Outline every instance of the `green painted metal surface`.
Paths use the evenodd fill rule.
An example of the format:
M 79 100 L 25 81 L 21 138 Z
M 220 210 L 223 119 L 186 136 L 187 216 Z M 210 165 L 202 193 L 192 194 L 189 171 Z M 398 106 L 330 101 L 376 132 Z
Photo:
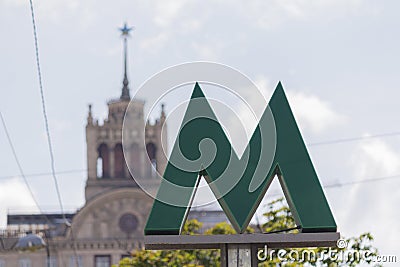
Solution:
M 215 195 L 234 228 L 239 234 L 244 232 L 258 206 L 265 194 L 274 176 L 278 175 L 283 190 L 297 225 L 301 227 L 301 232 L 335 232 L 337 227 L 299 130 L 282 87 L 281 83 L 278 84 L 268 105 L 241 158 L 237 156 L 210 106 L 199 85 L 196 83 L 179 132 L 179 139 L 175 143 L 158 192 L 157 196 L 145 227 L 145 235 L 179 234 L 185 221 L 197 188 L 201 175 L 205 177 Z M 275 149 L 271 168 L 261 171 L 257 168 L 267 161 L 268 152 Z M 212 162 L 198 161 L 202 154 L 214 148 L 216 152 Z M 270 128 L 275 123 L 276 145 L 264 140 L 272 133 Z M 178 165 L 170 162 L 182 163 L 190 159 L 189 170 L 183 170 Z M 207 139 L 211 139 L 214 144 L 200 143 Z M 172 201 L 159 201 L 167 199 Z M 268 115 L 272 113 L 274 118 Z

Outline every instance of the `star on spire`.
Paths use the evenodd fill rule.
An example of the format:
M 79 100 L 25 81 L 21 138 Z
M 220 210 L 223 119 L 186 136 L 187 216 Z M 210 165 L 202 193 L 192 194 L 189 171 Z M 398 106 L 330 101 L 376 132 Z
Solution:
M 129 32 L 134 29 L 132 28 L 134 27 L 128 27 L 126 22 L 125 22 L 123 27 L 119 28 L 119 30 L 120 30 L 122 34 L 121 35 L 126 38 L 127 37 L 129 36 Z

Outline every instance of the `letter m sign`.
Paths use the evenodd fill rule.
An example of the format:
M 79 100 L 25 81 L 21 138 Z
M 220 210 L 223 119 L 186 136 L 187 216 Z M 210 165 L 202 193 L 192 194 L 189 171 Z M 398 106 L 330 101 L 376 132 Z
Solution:
M 235 229 L 239 233 L 243 233 L 263 198 L 275 175 L 277 175 L 288 203 L 300 232 L 336 232 L 337 227 L 331 211 L 284 92 L 281 83 L 278 84 L 242 156 L 238 157 L 202 91 L 200 86 L 196 83 L 168 163 L 145 228 L 145 235 L 176 235 L 180 233 L 189 211 L 201 177 L 203 176 Z

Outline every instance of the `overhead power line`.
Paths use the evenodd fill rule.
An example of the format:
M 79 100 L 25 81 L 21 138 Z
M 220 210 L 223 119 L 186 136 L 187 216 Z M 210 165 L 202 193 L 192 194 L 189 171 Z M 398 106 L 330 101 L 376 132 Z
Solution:
M 78 173 L 82 173 L 87 171 L 87 169 L 71 169 L 69 170 L 57 171 L 56 174 L 65 174 Z M 39 177 L 51 175 L 53 174 L 50 172 L 42 172 L 40 173 L 35 173 L 25 174 L 25 177 Z M 19 176 L 19 174 L 14 174 L 16 175 L 10 175 L 0 176 L 0 179 L 9 179 L 14 178 Z
M 308 144 L 308 146 L 318 146 L 335 144 L 342 143 L 359 141 L 376 138 L 388 137 L 392 136 L 396 136 L 400 135 L 400 132 L 388 132 L 390 133 L 385 133 L 373 135 L 363 136 L 347 138 L 330 140 L 326 141 L 311 143 Z
M 3 127 L 9 144 L 16 163 L 18 167 L 20 174 L 21 178 L 22 177 L 25 184 L 34 203 L 37 208 L 41 214 L 45 214 L 44 213 L 39 204 L 34 194 L 32 189 L 27 180 L 25 175 L 21 164 L 17 155 L 16 150 L 11 139 L 5 120 L 1 112 L 0 111 L 0 115 Z M 50 226 L 51 223 L 47 216 L 45 216 L 46 219 Z
M 39 85 L 41 100 L 42 108 L 42 112 L 44 120 L 46 134 L 47 140 L 50 159 L 51 171 L 59 203 L 62 215 L 64 214 L 62 200 L 55 169 L 55 163 L 53 150 L 50 132 L 47 113 L 46 109 L 46 105 L 43 87 L 42 76 L 40 64 L 39 52 L 38 41 L 38 37 L 36 24 L 33 4 L 32 0 L 30 0 L 30 7 L 32 20 L 34 40 L 35 50 L 36 62 L 37 70 Z
M 372 177 L 365 179 L 356 180 L 344 182 L 340 182 L 326 185 L 322 185 L 322 187 L 326 189 L 335 188 L 360 184 L 375 182 L 379 182 L 381 181 L 398 179 L 400 178 L 400 174 L 396 174 L 398 175 L 385 176 L 379 177 Z M 270 197 L 275 197 L 281 195 L 281 193 L 276 192 L 272 192 L 272 194 L 268 194 L 265 196 Z
M 18 157 L 14 146 L 10 136 L 7 128 L 6 123 L 3 116 L 1 112 L 0 111 L 0 115 L 3 127 L 9 144 L 16 163 L 20 173 L 19 175 L 22 177 L 25 184 L 37 208 L 40 210 L 40 206 L 33 193 L 32 189 L 29 184 L 27 180 Z
M 37 70 L 41 100 L 43 117 L 44 121 L 47 139 L 48 147 L 50 158 L 51 171 L 56 191 L 58 200 L 60 206 L 60 210 L 62 214 L 64 222 L 68 225 L 70 225 L 66 217 L 63 206 L 62 199 L 58 182 L 56 175 L 55 167 L 55 163 L 53 150 L 49 126 L 47 113 L 46 108 L 46 104 L 43 87 L 42 76 L 40 65 L 39 55 L 38 38 L 34 9 L 32 0 L 29 0 L 31 13 L 33 30 L 35 50 Z M 73 244 L 73 249 L 77 267 L 80 266 L 77 255 L 75 244 Z M 74 233 L 72 227 L 70 227 L 71 238 L 74 243 L 75 241 Z
M 367 183 L 374 182 L 382 181 L 387 180 L 398 179 L 400 178 L 400 174 L 396 175 L 379 177 L 374 177 L 366 179 L 350 181 L 338 183 L 336 183 L 322 186 L 325 188 L 330 188 L 346 186 L 351 185 Z

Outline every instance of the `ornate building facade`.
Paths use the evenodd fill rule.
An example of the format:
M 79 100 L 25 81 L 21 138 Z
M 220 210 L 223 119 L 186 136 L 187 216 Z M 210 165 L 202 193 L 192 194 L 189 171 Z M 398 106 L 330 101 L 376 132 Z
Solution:
M 163 173 L 167 163 L 166 157 L 163 151 L 167 151 L 166 113 L 162 104 L 160 116 L 152 123 L 146 122 L 144 116 L 144 101 L 131 99 L 127 74 L 127 38 L 130 30 L 126 25 L 121 29 L 124 42 L 124 75 L 121 96 L 108 102 L 108 114 L 101 124 L 92 114 L 92 106 L 89 105 L 86 128 L 87 158 L 87 178 L 85 190 L 85 205 L 74 214 L 8 214 L 8 228 L 0 231 L 0 267 L 108 267 L 119 262 L 123 257 L 128 256 L 132 250 L 143 248 L 144 226 L 154 200 L 140 188 L 135 181 L 127 164 L 142 178 L 141 184 L 144 183 L 149 190 L 157 190 L 159 182 L 153 172 Z M 215 222 L 226 220 L 222 212 L 213 211 L 211 218 L 207 216 L 206 211 L 192 211 L 190 217 Z M 122 143 L 123 123 L 125 115 L 130 119 L 129 135 Z M 21 245 L 21 240 L 26 240 L 25 244 Z M 37 246 L 38 237 L 41 243 Z M 140 144 L 144 139 L 146 144 Z

